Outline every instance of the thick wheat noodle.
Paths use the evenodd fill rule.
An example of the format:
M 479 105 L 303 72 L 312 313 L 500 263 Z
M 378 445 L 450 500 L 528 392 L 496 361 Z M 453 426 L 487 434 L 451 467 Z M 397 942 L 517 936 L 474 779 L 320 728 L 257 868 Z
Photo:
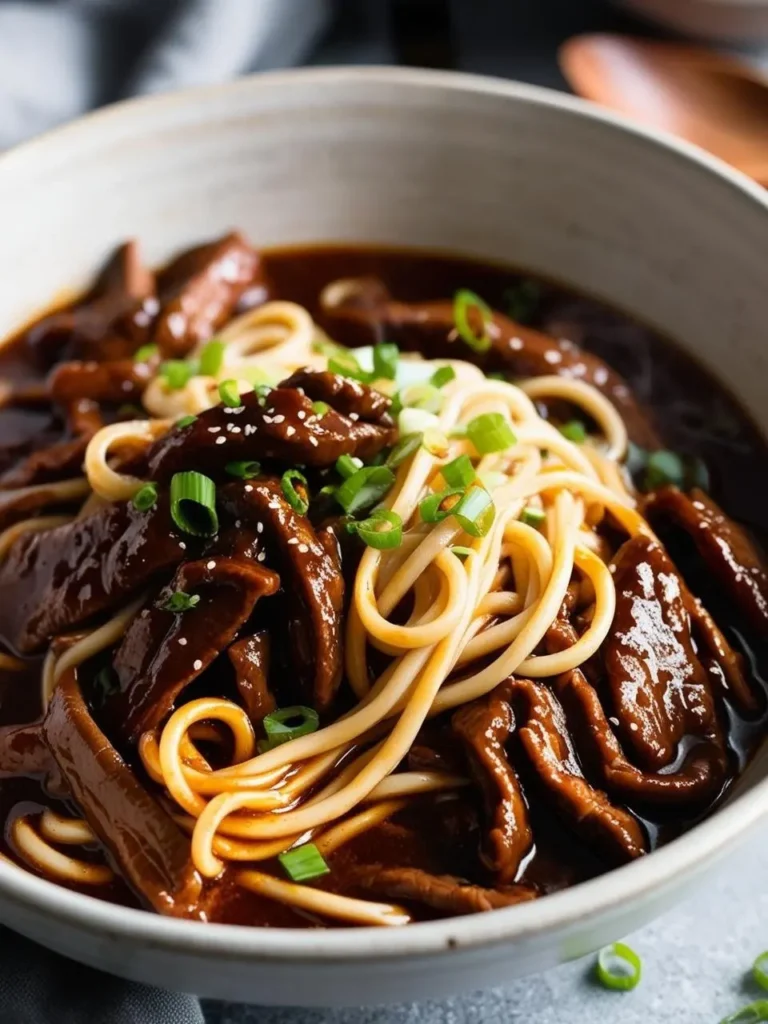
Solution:
M 48 807 L 43 811 L 40 821 L 39 830 L 42 837 L 50 841 L 65 845 L 88 845 L 96 842 L 97 838 L 88 824 L 85 820 L 62 817 Z
M 108 866 L 79 860 L 57 850 L 38 834 L 28 819 L 22 816 L 15 819 L 10 828 L 11 839 L 15 850 L 27 863 L 48 877 L 59 881 L 96 886 L 107 884 L 114 879 L 114 874 Z
M 4 652 L 0 652 L 0 671 L 22 671 L 29 668 L 29 663 L 19 658 L 17 658 Z
M 368 808 L 344 820 L 312 839 L 321 854 L 327 857 L 344 844 L 381 823 L 408 805 L 408 800 L 388 800 Z
M 583 409 L 599 426 L 608 443 L 607 457 L 614 460 L 620 460 L 627 450 L 627 431 L 623 420 L 613 404 L 598 390 L 585 382 L 565 377 L 551 375 L 532 379 L 522 382 L 519 386 L 529 397 L 537 399 L 548 398 L 563 399 Z
M 131 499 L 143 485 L 145 481 L 127 474 L 121 474 L 109 466 L 107 459 L 112 446 L 120 442 L 139 442 L 147 445 L 166 432 L 171 424 L 171 420 L 136 420 L 114 424 L 101 428 L 90 441 L 86 449 L 84 464 L 86 474 L 91 488 L 95 493 L 109 501 L 118 501 Z
M 25 534 L 43 532 L 68 523 L 72 521 L 73 516 L 57 515 L 30 518 L 23 520 L 5 529 L 0 535 L 0 559 L 4 558 L 15 541 Z

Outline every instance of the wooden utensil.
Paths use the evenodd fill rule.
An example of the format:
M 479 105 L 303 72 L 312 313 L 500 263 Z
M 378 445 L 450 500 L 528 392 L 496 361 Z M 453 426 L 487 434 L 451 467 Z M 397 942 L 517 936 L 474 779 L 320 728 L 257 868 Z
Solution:
M 647 124 L 670 131 L 706 149 L 768 187 L 768 78 L 738 61 L 700 47 L 655 42 L 607 34 L 591 34 L 571 38 L 560 48 L 559 61 L 563 73 L 575 92 L 612 109 L 630 115 Z

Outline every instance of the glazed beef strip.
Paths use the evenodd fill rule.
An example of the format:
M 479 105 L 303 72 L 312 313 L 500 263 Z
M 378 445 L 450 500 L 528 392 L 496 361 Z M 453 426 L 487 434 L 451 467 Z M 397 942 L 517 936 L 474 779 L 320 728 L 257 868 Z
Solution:
M 158 278 L 161 309 L 152 337 L 164 358 L 183 358 L 200 343 L 206 341 L 231 318 L 241 297 L 256 284 L 264 285 L 262 265 L 259 255 L 239 233 L 233 232 L 220 239 L 185 252 L 168 265 Z
M 268 631 L 264 630 L 231 644 L 227 652 L 235 674 L 235 683 L 240 700 L 253 724 L 258 725 L 265 717 L 276 709 L 277 704 L 269 686 L 270 648 L 270 637 Z
M 639 407 L 626 382 L 604 361 L 564 339 L 557 340 L 495 312 L 487 327 L 492 344 L 487 352 L 478 353 L 463 342 L 456 329 L 453 303 L 449 301 L 406 303 L 393 300 L 382 284 L 374 279 L 361 279 L 356 289 L 353 285 L 334 291 L 333 286 L 326 290 L 321 319 L 331 335 L 340 344 L 357 347 L 385 341 L 394 342 L 403 350 L 422 353 L 425 357 L 462 359 L 476 364 L 485 372 L 500 371 L 514 378 L 534 377 L 554 374 L 581 380 L 594 386 L 610 399 L 622 415 L 632 440 L 645 447 L 659 447 L 657 434 L 646 412 Z M 480 334 L 483 326 L 478 314 L 475 328 Z
M 390 900 L 421 903 L 446 915 L 461 915 L 487 911 L 510 906 L 535 899 L 539 893 L 531 887 L 523 885 L 501 885 L 497 888 L 486 888 L 468 883 L 451 875 L 434 875 L 415 867 L 389 867 L 378 864 L 350 865 L 345 871 L 345 883 L 367 895 Z
M 481 857 L 500 885 L 511 884 L 516 880 L 522 860 L 531 847 L 533 839 L 525 800 L 516 774 L 506 755 L 505 744 L 515 727 L 515 719 L 510 703 L 512 691 L 511 680 L 499 685 L 491 694 L 459 708 L 451 718 L 453 730 L 463 744 L 471 772 L 482 792 L 487 830 Z
M 63 406 L 80 399 L 89 399 L 95 402 L 119 405 L 138 401 L 155 373 L 157 360 L 146 362 L 138 362 L 131 358 L 107 361 L 72 361 L 59 364 L 49 375 L 48 384 L 51 401 Z
M 28 725 L 13 725 L 0 727 L 0 777 L 22 775 L 26 776 L 45 775 L 51 771 L 52 759 L 50 751 L 44 740 L 41 723 L 33 723 Z
M 106 714 L 117 734 L 128 743 L 136 743 L 143 732 L 159 724 L 172 708 L 178 695 L 225 650 L 252 613 L 259 599 L 275 593 L 280 583 L 276 574 L 249 560 L 206 555 L 204 559 L 179 566 L 173 579 L 129 625 L 113 660 L 119 688 L 117 693 L 108 700 Z M 179 591 L 200 596 L 199 603 L 185 612 L 177 613 L 164 608 L 171 595 Z
M 188 536 L 179 534 L 171 518 L 167 496 L 163 496 L 148 512 L 138 511 L 131 502 L 121 502 L 102 507 L 90 516 L 42 533 L 24 534 L 12 547 L 0 566 L 0 640 L 10 648 L 21 653 L 32 653 L 42 648 L 51 637 L 86 623 L 99 614 L 116 608 L 148 585 L 161 573 L 172 569 L 190 554 L 182 545 L 194 546 Z
M 93 719 L 83 698 L 73 669 L 62 676 L 53 694 L 43 728 L 45 740 L 62 773 L 71 793 L 89 824 L 113 857 L 123 877 L 155 911 L 168 915 L 205 921 L 213 917 L 223 881 L 205 884 L 190 861 L 190 841 L 141 784 Z

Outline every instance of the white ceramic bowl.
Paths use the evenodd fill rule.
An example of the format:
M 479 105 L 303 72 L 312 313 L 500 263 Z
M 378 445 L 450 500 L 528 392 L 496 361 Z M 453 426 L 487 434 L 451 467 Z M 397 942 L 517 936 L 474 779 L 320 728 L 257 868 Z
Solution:
M 620 5 L 677 30 L 704 38 L 752 44 L 768 39 L 768 0 L 613 0 Z
M 115 244 L 131 234 L 140 237 L 152 262 L 237 224 L 259 245 L 336 240 L 430 246 L 507 261 L 550 275 L 638 315 L 679 340 L 718 372 L 763 425 L 768 427 L 768 349 L 765 345 L 768 202 L 759 188 L 693 147 L 665 139 L 574 99 L 508 82 L 458 75 L 387 69 L 323 70 L 271 74 L 222 87 L 133 102 L 92 116 L 0 157 L 0 335 L 19 325 L 61 290 L 82 287 Z M 417 999 L 487 986 L 590 952 L 659 914 L 768 812 L 767 750 L 740 785 L 740 794 L 708 821 L 652 856 L 555 896 L 494 913 L 393 929 L 294 931 L 193 924 L 120 908 L 65 890 L 0 861 L 0 920 L 51 948 L 114 973 L 206 995 L 266 1003 L 331 1005 Z

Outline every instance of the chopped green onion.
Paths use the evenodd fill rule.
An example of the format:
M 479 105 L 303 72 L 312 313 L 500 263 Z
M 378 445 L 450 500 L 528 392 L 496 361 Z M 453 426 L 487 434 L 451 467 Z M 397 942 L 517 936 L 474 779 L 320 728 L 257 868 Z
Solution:
M 438 368 L 433 374 L 429 382 L 434 388 L 441 388 L 455 379 L 456 375 L 455 371 L 452 366 L 446 365 Z
M 449 454 L 450 448 L 448 440 L 442 432 L 434 428 L 429 428 L 424 431 L 422 442 L 424 448 L 433 456 L 437 458 L 444 458 Z
M 434 414 L 424 410 L 412 408 L 404 408 L 399 414 L 397 420 L 398 433 L 401 438 L 413 434 L 423 434 L 424 430 L 438 428 L 440 422 L 438 417 Z
M 459 487 L 466 488 L 475 478 L 475 471 L 470 458 L 465 453 L 442 467 L 441 472 L 446 483 L 451 487 Z
M 175 474 L 172 478 L 170 489 L 171 515 L 178 528 L 186 533 L 197 536 L 212 536 L 218 531 L 218 518 L 216 510 L 216 488 L 214 482 L 208 477 L 196 471 L 189 471 Z
M 374 378 L 374 374 L 362 368 L 353 354 L 347 350 L 341 350 L 328 360 L 328 371 L 365 383 L 370 383 Z
M 175 426 L 180 429 L 185 428 L 198 420 L 196 415 L 188 415 L 186 416 L 182 417 L 176 422 Z
M 762 988 L 768 990 L 768 951 L 765 951 L 756 958 L 753 965 L 752 972 L 755 982 Z
M 304 706 L 292 706 L 279 709 L 267 715 L 263 720 L 263 727 L 268 738 L 276 745 L 315 732 L 319 725 L 319 716 L 314 709 Z
M 237 478 L 248 480 L 259 476 L 261 472 L 261 464 L 257 461 L 233 461 L 226 464 L 225 469 L 226 473 Z
M 380 550 L 386 550 L 399 547 L 402 542 L 403 525 L 401 517 L 395 512 L 385 509 L 381 509 L 373 512 L 369 518 L 361 521 L 348 523 L 346 528 L 348 532 L 357 534 L 367 546 Z
M 309 881 L 329 873 L 330 869 L 314 843 L 305 843 L 300 846 L 278 855 L 280 863 L 291 880 L 296 883 Z
M 643 484 L 646 490 L 652 490 L 667 485 L 683 486 L 685 475 L 685 469 L 682 459 L 674 452 L 666 450 L 652 452 L 648 457 Z
M 477 352 L 486 352 L 491 346 L 491 340 L 488 330 L 488 325 L 492 321 L 493 313 L 489 306 L 475 293 L 467 289 L 461 289 L 455 293 L 453 311 L 456 330 L 464 342 Z M 470 322 L 472 310 L 476 311 L 472 317 L 475 322 L 480 319 L 483 329 L 478 333 Z
M 587 435 L 585 426 L 583 422 L 577 419 L 573 419 L 562 425 L 558 429 L 562 435 L 572 442 L 578 444 L 583 443 L 586 439 Z
M 314 415 L 321 418 L 325 416 L 329 412 L 331 407 L 326 402 L 320 401 L 314 401 L 312 404 L 312 410 Z
M 452 552 L 463 561 L 473 553 L 473 549 L 465 546 L 452 546 L 451 549 Z
M 164 610 L 176 613 L 183 613 L 197 606 L 200 601 L 200 596 L 196 594 L 187 594 L 182 591 L 176 591 L 169 598 L 159 606 Z
M 133 497 L 133 504 L 136 509 L 140 511 L 146 511 L 155 505 L 158 495 L 157 486 L 152 483 L 148 483 L 140 488 Z
M 197 366 L 194 362 L 183 360 L 169 360 L 162 363 L 159 370 L 160 374 L 164 379 L 168 390 L 180 390 L 184 388 L 189 381 L 197 373 Z
M 219 383 L 219 393 L 222 403 L 229 408 L 235 408 L 240 407 L 243 403 L 236 380 L 229 379 Z
M 345 454 L 338 458 L 335 465 L 336 471 L 341 475 L 343 479 L 347 479 L 359 471 L 364 465 L 362 461 L 358 458 Z
M 485 374 L 488 379 L 506 382 L 507 378 L 506 374 L 501 371 L 492 371 Z
M 331 497 L 335 496 L 337 489 L 338 489 L 336 485 L 330 485 L 330 484 L 322 487 L 317 493 L 317 497 Z
M 307 479 L 298 469 L 290 469 L 283 473 L 281 480 L 281 487 L 284 495 L 294 511 L 301 515 L 305 515 L 309 507 L 309 503 L 306 497 Z M 301 485 L 302 491 L 297 490 L 292 481 L 296 481 Z
M 321 354 L 329 356 L 334 356 L 339 355 L 343 357 L 347 354 L 348 350 L 343 346 L 329 339 L 319 337 L 312 341 L 311 346 L 312 351 Z
M 393 447 L 386 459 L 385 465 L 391 469 L 395 469 L 408 459 L 421 447 L 423 435 L 420 431 L 403 436 Z
M 449 430 L 449 438 L 463 438 L 467 437 L 467 426 L 464 424 L 457 424 Z
M 270 385 L 264 384 L 259 384 L 254 387 L 254 392 L 257 396 L 258 401 L 260 406 L 264 407 L 266 404 L 266 400 L 273 389 Z
M 199 371 L 202 375 L 214 377 L 218 375 L 223 362 L 225 346 L 224 343 L 217 339 L 211 339 L 201 350 L 199 362 Z
M 373 374 L 374 378 L 380 378 L 392 380 L 396 378 L 397 365 L 400 353 L 397 344 L 383 342 L 374 346 L 373 351 Z
M 599 981 L 608 989 L 619 991 L 628 991 L 634 989 L 641 980 L 642 970 L 642 963 L 640 957 L 628 946 L 621 942 L 617 942 L 608 947 L 603 948 L 598 955 L 596 967 L 596 974 Z
M 394 483 L 395 478 L 391 469 L 386 466 L 370 466 L 359 470 L 355 474 L 344 481 L 338 488 L 335 495 L 336 499 L 347 514 L 355 515 L 373 506 L 385 496 Z
M 465 492 L 462 487 L 453 487 L 430 495 L 421 501 L 419 505 L 419 511 L 422 521 L 426 523 L 438 523 L 454 513 L 464 496 Z
M 483 487 L 473 487 L 467 492 L 462 500 L 453 510 L 454 515 L 460 523 L 464 531 L 475 537 L 483 537 L 488 533 L 495 517 L 495 507 L 490 494 Z
M 759 1000 L 745 1006 L 735 1013 L 730 1015 L 722 1020 L 719 1024 L 761 1024 L 761 1022 L 768 1022 L 768 1000 Z
M 536 281 L 525 280 L 507 289 L 504 293 L 504 301 L 507 314 L 509 318 L 519 323 L 526 324 L 530 322 L 541 300 L 541 287 Z
M 525 524 L 537 528 L 546 520 L 546 513 L 541 509 L 531 506 L 527 506 L 521 511 L 520 520 Z
M 147 362 L 156 356 L 159 352 L 159 348 L 157 344 L 148 344 L 140 346 L 134 354 L 134 362 L 139 363 L 143 363 Z
M 471 420 L 467 425 L 467 436 L 480 454 L 486 454 L 505 450 L 516 443 L 516 437 L 509 422 L 502 414 L 494 412 L 482 414 Z
M 414 384 L 406 387 L 399 392 L 400 400 L 404 407 L 422 410 L 432 413 L 440 412 L 444 399 L 439 389 L 431 384 Z

